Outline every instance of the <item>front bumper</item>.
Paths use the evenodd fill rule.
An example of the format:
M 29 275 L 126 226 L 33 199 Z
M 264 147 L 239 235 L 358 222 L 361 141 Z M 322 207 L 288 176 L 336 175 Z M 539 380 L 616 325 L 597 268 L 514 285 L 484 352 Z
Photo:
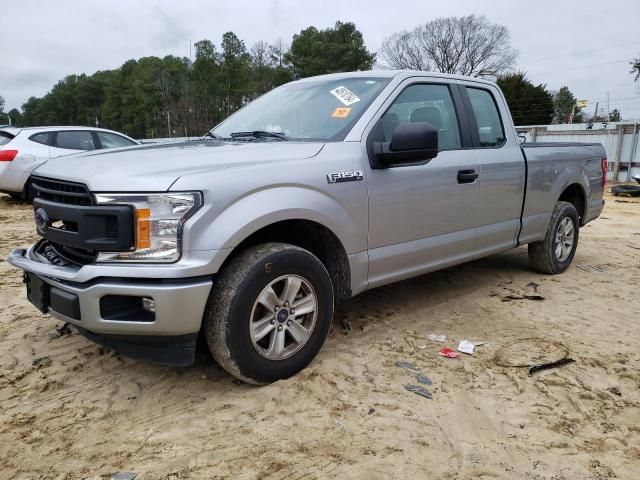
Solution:
M 87 337 L 116 349 L 127 355 L 142 358 L 134 353 L 145 349 L 118 348 L 118 344 L 123 342 L 136 344 L 136 339 L 145 341 L 137 341 L 139 345 L 151 343 L 155 344 L 162 343 L 162 338 L 155 342 L 148 342 L 148 337 L 165 337 L 164 345 L 173 343 L 179 344 L 187 337 L 195 337 L 200 329 L 205 308 L 212 285 L 210 276 L 200 276 L 174 279 L 150 278 L 144 275 L 144 268 L 137 268 L 128 273 L 139 273 L 138 277 L 100 276 L 85 280 L 85 268 L 61 267 L 46 263 L 37 258 L 32 249 L 14 249 L 7 259 L 10 264 L 34 275 L 51 289 L 76 298 L 79 313 L 76 319 L 57 311 L 49 304 L 48 313 L 75 326 Z M 155 315 L 152 321 L 147 318 L 107 319 L 100 301 L 107 296 L 143 297 L 152 299 L 155 304 Z M 102 267 L 103 272 L 111 270 L 122 272 L 118 268 Z M 164 361 L 160 363 L 176 363 Z M 175 337 L 175 342 L 169 337 Z

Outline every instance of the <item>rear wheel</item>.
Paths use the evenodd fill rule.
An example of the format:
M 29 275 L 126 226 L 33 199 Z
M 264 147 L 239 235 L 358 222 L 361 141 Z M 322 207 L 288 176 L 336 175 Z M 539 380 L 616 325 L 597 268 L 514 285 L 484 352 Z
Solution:
M 572 262 L 577 247 L 579 234 L 579 217 L 575 206 L 568 202 L 560 201 L 555 206 L 544 241 L 529 244 L 528 251 L 530 262 L 533 268 L 541 273 L 555 274 L 564 272 Z
M 332 321 L 334 304 L 332 283 L 325 267 L 316 257 L 306 250 L 288 244 L 270 243 L 250 248 L 231 261 L 219 275 L 205 311 L 204 324 L 205 337 L 214 358 L 225 370 L 243 381 L 256 384 L 266 384 L 292 376 L 307 366 L 319 351 L 328 333 Z

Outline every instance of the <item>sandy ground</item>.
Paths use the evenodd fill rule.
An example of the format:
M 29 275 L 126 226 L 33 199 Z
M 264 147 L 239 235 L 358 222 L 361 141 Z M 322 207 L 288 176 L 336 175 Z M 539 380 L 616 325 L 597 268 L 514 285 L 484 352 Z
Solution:
M 94 344 L 76 334 L 51 340 L 47 335 L 59 322 L 38 312 L 27 303 L 19 272 L 0 259 L 0 479 L 52 479 L 107 478 L 115 472 L 136 472 L 139 479 L 181 478 L 300 479 L 312 478 L 395 479 L 422 478 L 595 479 L 640 477 L 640 225 L 640 200 L 609 198 L 603 217 L 581 231 L 580 245 L 573 265 L 564 275 L 549 277 L 530 271 L 525 248 L 369 292 L 339 306 L 333 331 L 317 359 L 297 377 L 261 389 L 236 382 L 204 354 L 193 369 L 173 369 L 135 362 Z M 10 248 L 35 240 L 29 208 L 0 195 L 0 258 L 5 258 Z M 487 341 L 474 355 L 452 360 L 436 355 L 442 345 L 426 340 L 429 333 L 447 334 L 446 346 L 456 348 L 458 340 Z M 498 362 L 526 363 L 561 354 L 565 346 L 576 363 L 529 376 L 526 369 L 497 366 Z M 403 385 L 418 384 L 414 376 L 420 372 L 432 379 L 431 400 L 407 391 Z M 535 293 L 534 282 L 545 300 L 507 299 Z M 418 371 L 396 366 L 397 362 L 412 362 Z M 577 265 L 593 265 L 596 269 L 579 269 Z

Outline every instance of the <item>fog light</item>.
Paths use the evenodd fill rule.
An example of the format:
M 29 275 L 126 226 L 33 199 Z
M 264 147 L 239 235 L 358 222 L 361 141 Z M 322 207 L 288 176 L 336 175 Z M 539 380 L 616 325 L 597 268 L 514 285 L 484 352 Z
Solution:
M 151 312 L 155 313 L 155 303 L 153 299 L 149 298 L 142 298 L 142 306 L 145 311 Z

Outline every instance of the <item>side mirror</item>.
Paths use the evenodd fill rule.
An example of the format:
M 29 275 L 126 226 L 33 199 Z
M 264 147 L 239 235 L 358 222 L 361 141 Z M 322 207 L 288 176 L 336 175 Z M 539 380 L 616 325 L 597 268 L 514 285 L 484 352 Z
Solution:
M 434 158 L 438 155 L 438 131 L 428 123 L 424 122 L 418 122 L 414 123 L 405 123 L 398 125 L 392 134 L 391 142 L 373 142 L 373 153 L 375 161 L 374 168 L 386 168 L 392 166 L 406 166 L 423 164 Z

